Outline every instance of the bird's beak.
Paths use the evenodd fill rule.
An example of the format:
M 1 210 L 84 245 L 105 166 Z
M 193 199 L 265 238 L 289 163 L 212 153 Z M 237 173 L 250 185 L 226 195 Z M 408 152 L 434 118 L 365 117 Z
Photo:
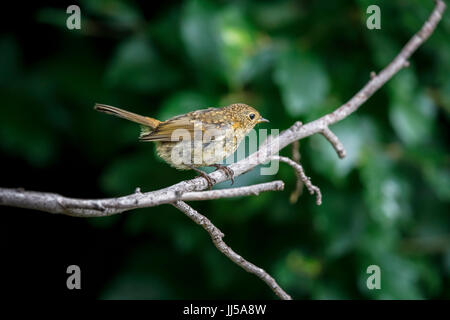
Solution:
M 270 121 L 264 118 L 260 118 L 258 122 L 259 123 L 268 122 L 266 123 L 270 122 Z

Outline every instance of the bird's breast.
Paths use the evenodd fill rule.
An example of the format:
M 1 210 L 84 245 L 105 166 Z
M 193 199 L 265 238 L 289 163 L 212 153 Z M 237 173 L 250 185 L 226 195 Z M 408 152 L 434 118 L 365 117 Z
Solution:
M 215 164 L 219 164 L 226 158 L 235 152 L 240 143 L 245 136 L 245 134 L 238 132 L 232 132 L 232 130 L 218 136 L 207 139 L 191 140 L 161 142 L 157 142 L 156 147 L 158 155 L 164 160 L 175 168 L 183 170 L 190 169 L 190 166 L 198 167 L 209 166 Z

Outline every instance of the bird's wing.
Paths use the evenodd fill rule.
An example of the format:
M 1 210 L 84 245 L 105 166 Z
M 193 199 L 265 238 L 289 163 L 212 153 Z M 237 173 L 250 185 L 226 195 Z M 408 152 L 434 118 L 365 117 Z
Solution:
M 179 136 L 185 134 L 191 134 L 194 130 L 194 121 L 187 116 L 179 116 L 181 117 L 173 118 L 161 123 L 154 131 L 147 133 L 142 134 L 140 137 L 140 141 L 174 141 L 175 135 Z M 174 136 L 172 139 L 172 134 Z
M 209 108 L 211 109 L 199 110 L 187 114 L 174 117 L 159 124 L 157 128 L 154 131 L 141 134 L 140 139 L 142 141 L 177 141 L 189 139 L 204 139 L 204 135 L 207 134 L 215 137 L 212 139 L 219 139 L 221 135 L 218 130 L 217 123 L 208 123 L 200 120 L 202 113 L 213 110 L 215 108 Z

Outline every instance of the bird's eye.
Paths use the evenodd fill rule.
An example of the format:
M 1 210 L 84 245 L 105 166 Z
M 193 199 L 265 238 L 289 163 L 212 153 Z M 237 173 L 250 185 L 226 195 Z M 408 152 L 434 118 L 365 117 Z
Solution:
M 255 114 L 254 113 L 250 113 L 249 116 L 250 120 L 253 120 L 255 118 Z

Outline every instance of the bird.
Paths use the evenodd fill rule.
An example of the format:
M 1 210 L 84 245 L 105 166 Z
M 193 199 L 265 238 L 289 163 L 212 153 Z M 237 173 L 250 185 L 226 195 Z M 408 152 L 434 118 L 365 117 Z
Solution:
M 156 143 L 156 149 L 158 156 L 173 167 L 179 170 L 194 170 L 206 179 L 210 190 L 215 181 L 198 167 L 215 167 L 217 171 L 221 168 L 234 184 L 234 172 L 229 167 L 219 164 L 226 158 L 235 152 L 242 140 L 257 124 L 270 121 L 261 116 L 255 108 L 243 103 L 236 103 L 220 108 L 212 108 L 202 109 L 175 116 L 164 121 L 141 115 L 108 105 L 97 103 L 93 106 L 95 110 L 119 117 L 141 125 L 140 141 L 148 142 L 152 141 Z

